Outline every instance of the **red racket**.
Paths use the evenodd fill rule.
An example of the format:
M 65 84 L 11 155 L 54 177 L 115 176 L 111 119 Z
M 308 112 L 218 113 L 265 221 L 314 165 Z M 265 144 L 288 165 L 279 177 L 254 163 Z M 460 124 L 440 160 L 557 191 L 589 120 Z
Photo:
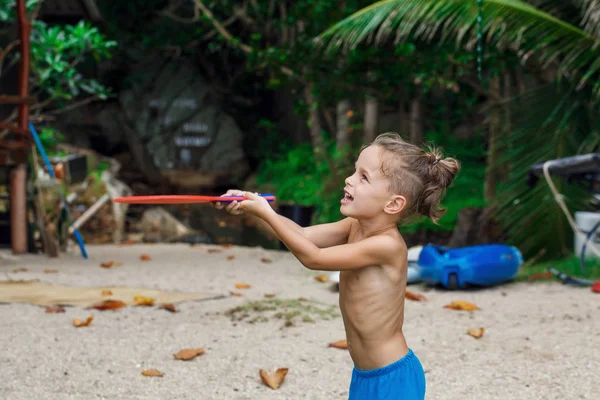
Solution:
M 212 196 L 190 195 L 151 195 L 149 196 L 130 196 L 115 198 L 113 201 L 117 203 L 138 204 L 190 204 L 199 203 L 222 202 L 242 201 L 247 199 L 242 196 Z M 260 194 L 260 196 L 265 198 L 269 202 L 275 201 L 275 196 L 271 194 Z

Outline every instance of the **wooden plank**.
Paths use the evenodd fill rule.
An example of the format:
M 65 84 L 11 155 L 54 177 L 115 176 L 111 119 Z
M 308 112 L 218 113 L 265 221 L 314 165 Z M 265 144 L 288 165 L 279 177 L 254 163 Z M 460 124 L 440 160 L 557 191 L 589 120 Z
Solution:
M 28 141 L 11 141 L 0 139 L 0 148 L 2 148 L 10 150 L 27 149 L 31 147 L 32 143 Z
M 0 129 L 6 129 L 12 132 L 17 133 L 24 136 L 29 136 L 29 130 L 25 128 L 22 128 L 14 124 L 9 123 L 4 121 L 0 121 Z
M 36 99 L 35 97 L 24 97 L 18 96 L 0 95 L 0 104 L 35 104 L 37 100 Z

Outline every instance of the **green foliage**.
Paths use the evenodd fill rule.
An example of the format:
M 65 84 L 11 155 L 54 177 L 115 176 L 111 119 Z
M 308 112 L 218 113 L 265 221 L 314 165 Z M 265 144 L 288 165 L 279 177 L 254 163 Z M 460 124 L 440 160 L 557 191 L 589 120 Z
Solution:
M 94 79 L 87 79 L 76 67 L 90 57 L 97 62 L 110 57 L 110 49 L 116 46 L 116 42 L 107 40 L 95 27 L 85 21 L 81 21 L 75 26 L 50 26 L 41 21 L 34 21 L 31 37 L 31 70 L 38 87 L 45 92 L 54 100 L 70 100 L 84 93 L 97 96 L 102 99 L 106 99 L 111 91 Z

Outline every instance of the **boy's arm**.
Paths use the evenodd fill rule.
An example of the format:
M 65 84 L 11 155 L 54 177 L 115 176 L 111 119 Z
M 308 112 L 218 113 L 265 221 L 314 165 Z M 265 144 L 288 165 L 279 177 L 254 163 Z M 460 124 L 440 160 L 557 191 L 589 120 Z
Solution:
M 348 238 L 350 231 L 352 220 L 348 218 L 332 223 L 321 224 L 307 227 L 302 227 L 286 217 L 277 214 L 277 216 L 286 226 L 310 240 L 314 245 L 320 248 L 330 247 L 336 245 L 347 243 Z M 261 218 L 253 216 L 251 218 L 255 221 L 261 230 L 281 240 L 280 236 L 271 226 L 271 225 Z
M 290 249 L 303 265 L 310 269 L 338 271 L 362 268 L 369 265 L 395 263 L 400 246 L 396 240 L 388 236 L 375 236 L 356 243 L 338 245 L 326 248 L 318 248 L 310 239 L 289 227 L 274 211 L 266 214 L 263 218 L 277 234 L 282 242 Z

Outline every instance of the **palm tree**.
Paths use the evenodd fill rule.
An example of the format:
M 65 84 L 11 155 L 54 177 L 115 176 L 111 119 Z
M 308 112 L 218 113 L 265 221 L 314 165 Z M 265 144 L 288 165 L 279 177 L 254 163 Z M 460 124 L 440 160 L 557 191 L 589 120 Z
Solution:
M 482 32 L 483 49 L 495 48 L 516 54 L 527 67 L 535 66 L 546 75 L 544 83 L 502 101 L 497 101 L 492 112 L 500 113 L 511 120 L 497 142 L 495 160 L 508 169 L 492 205 L 510 240 L 529 257 L 545 251 L 547 256 L 564 256 L 569 254 L 573 235 L 564 216 L 553 200 L 547 187 L 540 185 L 532 189 L 526 186 L 527 168 L 538 162 L 596 150 L 598 146 L 597 104 L 600 97 L 600 4 L 595 0 L 571 0 L 563 1 L 541 0 L 526 2 L 517 0 L 383 0 L 362 9 L 336 24 L 319 36 L 316 41 L 331 50 L 346 50 L 364 42 L 377 44 L 390 40 L 398 42 L 406 40 L 442 41 L 455 40 L 458 45 L 472 50 L 478 42 L 477 32 Z M 571 185 L 559 186 L 572 210 L 585 207 L 587 196 L 581 189 Z M 482 17 L 480 26 L 477 15 Z

